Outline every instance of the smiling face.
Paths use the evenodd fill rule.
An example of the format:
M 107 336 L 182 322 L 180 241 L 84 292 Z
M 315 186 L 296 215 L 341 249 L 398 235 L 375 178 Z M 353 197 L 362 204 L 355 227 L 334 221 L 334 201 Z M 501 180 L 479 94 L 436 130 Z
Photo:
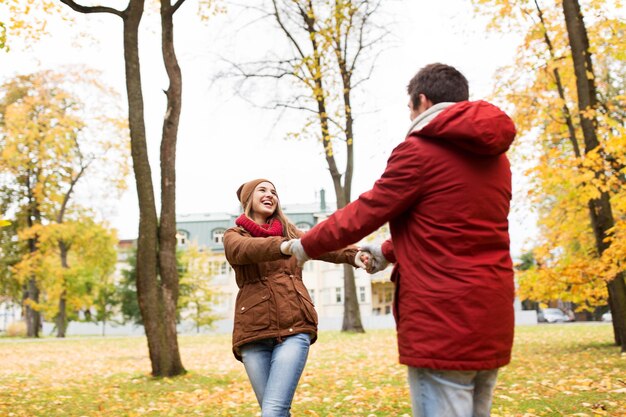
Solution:
M 268 182 L 262 182 L 256 186 L 251 196 L 252 202 L 252 214 L 253 220 L 257 223 L 262 224 L 266 223 L 267 219 L 274 214 L 278 206 L 278 199 L 276 191 L 273 185 Z

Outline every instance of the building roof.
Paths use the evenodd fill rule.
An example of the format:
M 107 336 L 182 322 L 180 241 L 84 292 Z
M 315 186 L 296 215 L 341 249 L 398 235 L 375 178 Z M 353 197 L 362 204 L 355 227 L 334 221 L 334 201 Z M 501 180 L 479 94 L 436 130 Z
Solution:
M 335 207 L 334 203 L 330 204 L 326 204 L 325 210 L 321 208 L 319 203 L 311 203 L 307 204 L 285 204 L 281 206 L 282 210 L 287 214 L 299 214 L 303 213 L 310 214 L 327 213 L 329 214 L 335 211 Z
M 328 215 L 335 211 L 336 206 L 334 202 L 326 203 L 323 210 L 319 202 L 315 203 L 301 204 L 284 204 L 280 206 L 286 215 L 295 214 L 299 214 Z M 178 214 L 176 219 L 177 223 L 205 222 L 220 221 L 229 221 L 239 216 L 240 212 L 206 212 L 202 213 L 194 213 Z
M 177 223 L 197 222 L 216 221 L 228 221 L 235 217 L 239 215 L 235 213 L 217 212 L 207 212 L 205 213 L 198 213 L 182 214 L 178 214 L 176 219 Z

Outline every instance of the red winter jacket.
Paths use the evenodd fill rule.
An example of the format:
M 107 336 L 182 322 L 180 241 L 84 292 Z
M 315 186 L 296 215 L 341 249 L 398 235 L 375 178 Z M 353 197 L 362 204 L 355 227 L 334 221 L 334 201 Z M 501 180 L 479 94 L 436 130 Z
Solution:
M 478 370 L 498 368 L 509 363 L 514 331 L 514 288 L 512 264 L 509 251 L 508 217 L 511 194 L 511 177 L 509 161 L 504 154 L 515 137 L 515 128 L 510 118 L 498 108 L 484 101 L 470 102 L 464 101 L 447 107 L 417 133 L 413 132 L 393 150 L 384 173 L 372 189 L 309 231 L 302 239 L 304 250 L 313 258 L 361 239 L 389 221 L 392 240 L 383 245 L 384 256 L 395 264 L 391 279 L 397 284 L 394 311 L 397 327 L 400 362 L 413 367 L 458 370 Z

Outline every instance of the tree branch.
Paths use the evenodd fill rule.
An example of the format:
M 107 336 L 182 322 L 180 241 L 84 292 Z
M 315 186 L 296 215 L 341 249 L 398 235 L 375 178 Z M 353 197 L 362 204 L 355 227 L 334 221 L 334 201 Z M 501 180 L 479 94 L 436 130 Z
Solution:
M 176 13 L 176 12 L 182 5 L 186 0 L 178 0 L 171 8 L 170 10 L 172 14 Z
M 560 74 L 556 66 L 553 70 L 554 79 L 556 84 L 558 93 L 563 102 L 562 109 L 561 109 L 566 120 L 566 124 L 568 128 L 570 141 L 572 144 L 576 157 L 580 157 L 581 155 L 573 119 L 565 97 L 565 90 L 561 80 Z M 548 29 L 543 17 L 543 12 L 538 3 L 537 0 L 534 0 L 539 20 L 542 26 L 544 38 L 550 56 L 553 61 L 556 57 L 554 51 L 553 45 L 548 33 Z
M 282 21 L 278 7 L 275 0 L 272 1 L 275 11 L 274 15 L 278 24 L 282 30 L 294 46 L 302 58 L 304 59 L 306 56 L 300 47 L 300 46 L 291 33 L 286 27 Z
M 63 223 L 63 218 L 70 198 L 76 184 L 88 167 L 90 162 L 84 166 L 82 166 L 76 177 L 71 180 L 70 186 L 67 192 L 65 193 L 61 207 L 57 217 L 57 223 Z
M 86 14 L 95 13 L 108 13 L 116 15 L 124 19 L 125 12 L 110 7 L 102 6 L 85 6 L 78 4 L 73 0 L 59 0 L 60 2 L 65 4 L 74 10 L 74 11 Z

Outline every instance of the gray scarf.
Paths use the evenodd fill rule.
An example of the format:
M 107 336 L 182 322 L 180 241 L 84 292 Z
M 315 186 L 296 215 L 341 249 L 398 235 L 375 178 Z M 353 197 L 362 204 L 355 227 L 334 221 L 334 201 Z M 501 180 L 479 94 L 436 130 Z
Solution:
M 407 136 L 413 132 L 417 132 L 424 128 L 427 124 L 431 121 L 442 111 L 446 108 L 457 103 L 451 102 L 442 102 L 434 105 L 429 108 L 422 113 L 417 116 L 412 122 L 409 129 Z

